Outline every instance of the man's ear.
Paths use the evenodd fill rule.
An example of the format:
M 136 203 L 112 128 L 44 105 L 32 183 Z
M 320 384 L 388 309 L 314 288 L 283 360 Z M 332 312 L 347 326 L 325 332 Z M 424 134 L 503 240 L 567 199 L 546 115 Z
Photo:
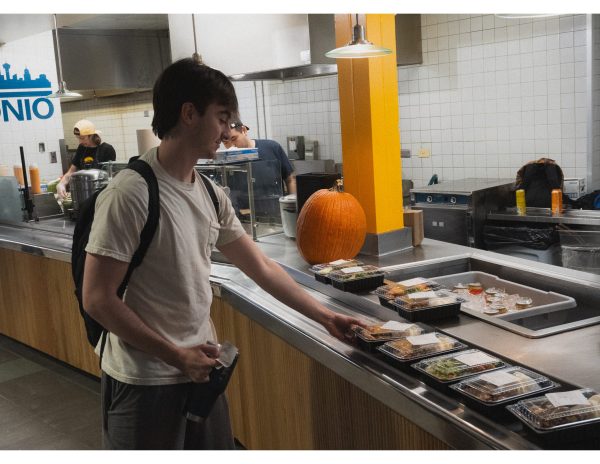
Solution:
M 181 107 L 180 114 L 180 118 L 183 123 L 187 125 L 191 124 L 193 120 L 194 116 L 197 112 L 197 111 L 193 103 L 189 102 L 185 102 Z

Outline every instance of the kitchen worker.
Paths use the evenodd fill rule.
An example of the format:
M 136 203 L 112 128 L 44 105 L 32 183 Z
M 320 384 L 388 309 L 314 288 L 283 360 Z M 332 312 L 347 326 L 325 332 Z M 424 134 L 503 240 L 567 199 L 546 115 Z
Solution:
M 276 160 L 279 164 L 281 174 L 281 178 L 285 184 L 287 194 L 296 194 L 296 181 L 292 166 L 288 158 L 280 144 L 274 140 L 262 139 L 253 139 L 248 136 L 249 128 L 240 121 L 236 120 L 231 123 L 231 134 L 228 139 L 222 141 L 226 148 L 234 146 L 238 148 L 257 148 L 260 160 Z
M 343 341 L 351 341 L 351 324 L 362 324 L 358 320 L 329 310 L 310 296 L 276 263 L 265 255 L 245 232 L 223 190 L 213 185 L 219 201 L 218 216 L 207 189 L 194 168 L 199 157 L 213 159 L 222 140 L 231 137 L 231 115 L 236 113 L 238 105 L 233 85 L 223 73 L 190 59 L 182 59 L 168 66 L 157 79 L 153 89 L 154 116 L 151 127 L 162 143 L 140 157 L 153 168 L 158 180 L 160 195 L 160 219 L 158 229 L 142 263 L 133 273 L 123 301 L 117 297 L 117 291 L 140 240 L 140 234 L 148 214 L 148 189 L 142 177 L 132 170 L 121 171 L 98 197 L 95 215 L 87 248 L 83 287 L 83 303 L 88 313 L 109 331 L 101 362 L 102 376 L 103 444 L 106 449 L 233 449 L 234 445 L 226 400 L 221 394 L 207 419 L 201 423 L 186 421 L 184 405 L 194 383 L 206 382 L 211 371 L 217 364 L 218 349 L 211 342 L 217 342 L 210 318 L 212 295 L 209 279 L 211 249 L 215 246 L 237 267 L 278 300 L 323 325 L 330 334 Z
M 116 161 L 116 153 L 113 146 L 101 140 L 101 131 L 97 130 L 91 121 L 83 119 L 77 122 L 74 127 L 73 132 L 79 141 L 79 145 L 73 158 L 69 169 L 63 176 L 57 187 L 57 193 L 61 198 L 65 198 L 66 194 L 66 188 L 69 183 L 72 174 L 79 170 L 84 169 L 99 168 L 99 162 Z

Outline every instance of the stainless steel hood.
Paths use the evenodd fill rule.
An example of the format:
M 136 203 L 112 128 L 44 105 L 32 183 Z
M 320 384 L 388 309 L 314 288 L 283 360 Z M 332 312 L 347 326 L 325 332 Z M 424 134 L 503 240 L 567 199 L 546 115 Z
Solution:
M 334 14 L 308 14 L 308 20 L 311 64 L 247 73 L 236 74 L 229 76 L 232 81 L 285 80 L 298 79 L 337 74 L 337 67 L 336 60 L 325 57 L 325 52 L 336 48 Z M 421 33 L 421 14 L 395 14 L 396 33 L 397 65 L 421 64 L 423 61 L 422 56 Z
M 85 98 L 100 97 L 150 90 L 161 71 L 171 63 L 169 36 L 168 30 L 98 29 L 73 29 L 59 28 L 58 32 L 60 43 L 63 77 L 71 90 L 81 93 Z

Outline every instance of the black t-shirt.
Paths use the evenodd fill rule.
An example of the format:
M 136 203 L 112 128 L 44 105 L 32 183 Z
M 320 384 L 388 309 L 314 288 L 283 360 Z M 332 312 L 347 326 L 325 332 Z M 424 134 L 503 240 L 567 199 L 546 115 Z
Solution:
M 72 164 L 76 166 L 79 169 L 89 169 L 93 168 L 95 169 L 99 168 L 98 162 L 116 161 L 116 152 L 112 146 L 104 142 L 96 147 L 86 147 L 80 144 L 72 160 Z

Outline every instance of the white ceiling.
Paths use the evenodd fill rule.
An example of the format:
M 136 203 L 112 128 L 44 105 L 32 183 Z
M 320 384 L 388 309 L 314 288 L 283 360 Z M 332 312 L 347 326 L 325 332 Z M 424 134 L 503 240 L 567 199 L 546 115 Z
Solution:
M 101 14 L 97 15 L 87 14 L 62 14 L 57 16 L 58 27 L 78 29 L 133 29 L 160 30 L 168 29 L 168 18 L 166 14 Z M 7 43 L 25 37 L 53 29 L 54 25 L 52 14 L 0 14 L 0 43 Z

